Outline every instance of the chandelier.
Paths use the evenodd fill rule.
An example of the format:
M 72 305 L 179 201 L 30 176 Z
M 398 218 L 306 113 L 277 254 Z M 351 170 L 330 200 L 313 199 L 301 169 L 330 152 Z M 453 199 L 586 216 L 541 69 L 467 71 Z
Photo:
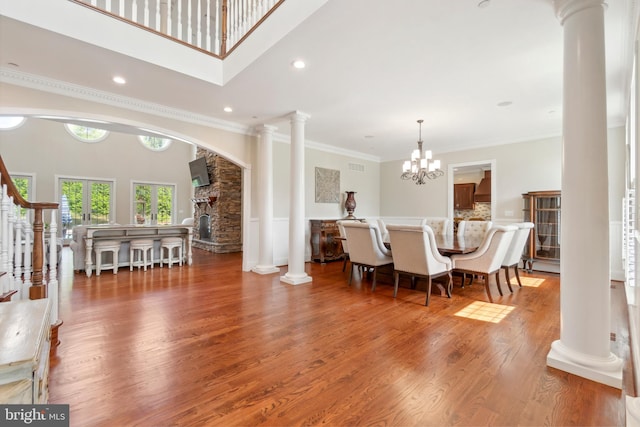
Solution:
M 421 136 L 421 128 L 423 121 L 422 119 L 416 121 L 419 123 L 419 131 L 418 148 L 414 150 L 411 155 L 411 160 L 404 161 L 403 166 L 403 172 L 401 176 L 402 180 L 413 180 L 417 186 L 427 183 L 426 179 L 435 179 L 444 175 L 444 173 L 440 168 L 440 160 L 429 161 L 432 159 L 432 153 L 430 149 L 423 152 L 422 146 L 423 142 Z

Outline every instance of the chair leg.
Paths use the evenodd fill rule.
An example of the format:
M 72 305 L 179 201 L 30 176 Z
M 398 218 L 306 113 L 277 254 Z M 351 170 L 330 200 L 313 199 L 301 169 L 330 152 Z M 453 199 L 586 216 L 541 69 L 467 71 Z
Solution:
M 376 285 L 377 272 L 377 268 L 375 267 L 373 267 L 373 272 L 372 291 L 375 291 Z
M 495 273 L 497 288 L 500 296 L 503 296 L 503 291 L 502 291 L 500 282 L 499 273 L 500 270 L 499 270 Z
M 354 265 L 352 262 L 350 269 L 348 285 L 351 286 L 353 274 Z
M 396 272 L 394 274 L 394 291 L 393 296 L 395 299 L 397 294 L 399 282 L 399 274 L 400 273 Z
M 346 254 L 344 254 L 344 258 L 342 271 L 344 272 L 345 271 L 348 257 Z
M 511 281 L 509 273 L 509 267 L 504 267 L 506 281 L 507 283 L 507 285 L 511 293 L 513 293 L 513 290 L 510 281 Z
M 432 279 L 430 275 L 428 277 L 428 282 L 426 292 L 426 297 L 425 306 L 429 306 L 431 291 L 432 283 Z
M 522 287 L 522 284 L 519 275 L 519 269 L 517 263 L 514 268 L 515 273 L 519 287 Z
M 417 280 L 415 276 L 411 276 L 411 288 L 412 290 L 416 289 L 416 284 Z
M 490 290 L 489 285 L 489 275 L 485 275 L 487 274 L 483 275 L 485 291 L 488 297 L 490 303 L 493 303 L 493 301 Z
M 448 273 L 448 279 L 447 290 L 446 288 L 448 298 L 450 298 L 452 297 L 452 293 L 453 283 L 452 274 L 450 270 Z

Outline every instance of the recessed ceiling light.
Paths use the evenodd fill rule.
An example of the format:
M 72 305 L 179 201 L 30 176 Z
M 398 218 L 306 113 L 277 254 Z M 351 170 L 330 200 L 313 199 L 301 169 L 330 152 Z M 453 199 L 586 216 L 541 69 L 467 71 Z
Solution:
M 301 69 L 305 68 L 306 65 L 304 61 L 302 60 L 295 60 L 292 64 L 294 68 Z
M 502 107 L 504 107 L 512 105 L 514 103 L 511 101 L 503 101 L 498 103 L 497 106 Z
M 231 107 L 227 106 L 223 108 L 223 110 L 228 113 L 232 112 L 234 110 Z
M 126 83 L 126 81 L 123 77 L 119 76 L 115 76 L 111 79 L 116 83 L 122 85 Z
M 490 0 L 481 0 L 477 5 L 477 7 L 481 8 L 485 8 L 489 6 L 490 4 Z

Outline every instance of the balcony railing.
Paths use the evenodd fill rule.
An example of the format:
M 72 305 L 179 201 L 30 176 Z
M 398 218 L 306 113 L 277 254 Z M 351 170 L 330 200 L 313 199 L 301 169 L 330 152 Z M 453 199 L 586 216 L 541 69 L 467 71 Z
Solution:
M 140 27 L 163 35 L 223 59 L 285 0 L 70 0 Z

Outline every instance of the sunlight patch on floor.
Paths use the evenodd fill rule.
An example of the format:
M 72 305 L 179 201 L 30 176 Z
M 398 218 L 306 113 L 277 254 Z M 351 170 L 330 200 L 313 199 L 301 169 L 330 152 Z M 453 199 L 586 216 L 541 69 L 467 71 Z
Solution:
M 476 301 L 454 314 L 457 316 L 494 323 L 498 323 L 508 315 L 515 307 Z
M 523 287 L 536 287 L 536 288 L 542 285 L 545 281 L 546 280 L 542 278 L 526 277 L 520 277 Z M 511 282 L 513 286 L 514 285 L 518 286 L 517 280 L 513 279 Z

